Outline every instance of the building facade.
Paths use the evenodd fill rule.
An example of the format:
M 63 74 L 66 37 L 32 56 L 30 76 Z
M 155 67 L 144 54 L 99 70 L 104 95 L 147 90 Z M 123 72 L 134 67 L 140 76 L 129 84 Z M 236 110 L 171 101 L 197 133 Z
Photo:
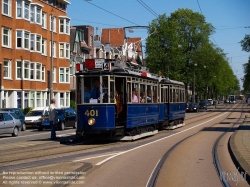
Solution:
M 50 103 L 48 98 L 54 97 L 57 101 L 57 106 L 70 106 L 70 19 L 67 15 L 66 9 L 70 2 L 66 0 L 2 0 L 0 5 L 1 11 L 0 21 L 1 25 L 0 52 L 0 108 L 11 107 L 16 107 L 20 108 L 46 106 Z M 53 77 L 49 77 L 51 69 L 53 72 Z M 50 87 L 53 91 L 53 95 L 50 97 Z M 52 87 L 49 83 L 53 81 Z

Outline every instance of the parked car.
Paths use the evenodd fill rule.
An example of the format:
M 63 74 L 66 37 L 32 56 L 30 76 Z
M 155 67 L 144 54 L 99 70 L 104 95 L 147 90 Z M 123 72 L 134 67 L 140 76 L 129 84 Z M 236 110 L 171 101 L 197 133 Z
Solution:
M 189 103 L 189 104 L 186 109 L 186 112 L 199 112 L 199 105 L 195 103 Z
M 8 111 L 0 111 L 0 134 L 12 134 L 12 136 L 18 136 L 20 129 L 21 131 L 22 126 L 21 122 L 19 118 L 14 112 Z
M 69 107 L 64 107 L 62 108 L 57 108 L 55 109 L 57 113 L 58 119 L 57 125 L 57 129 L 64 130 L 66 126 L 67 127 L 71 127 L 76 128 L 77 124 L 76 118 L 76 114 L 75 110 Z M 38 125 L 38 130 L 41 131 L 45 128 L 51 128 L 49 118 L 49 116 L 46 116 L 42 118 L 42 123 Z
M 22 124 L 21 130 L 24 131 L 26 130 L 25 120 L 25 116 L 20 108 L 4 108 L 0 109 L 2 111 L 9 111 L 13 112 L 17 115 L 20 120 Z
M 207 110 L 208 102 L 205 100 L 201 100 L 199 104 L 199 108 L 200 112 L 202 110 Z
M 35 128 L 36 128 L 40 126 L 42 122 L 43 117 L 46 116 L 44 117 L 48 116 L 49 112 L 48 114 L 49 107 L 37 107 L 27 113 L 25 117 L 25 122 L 27 129 L 28 127 Z

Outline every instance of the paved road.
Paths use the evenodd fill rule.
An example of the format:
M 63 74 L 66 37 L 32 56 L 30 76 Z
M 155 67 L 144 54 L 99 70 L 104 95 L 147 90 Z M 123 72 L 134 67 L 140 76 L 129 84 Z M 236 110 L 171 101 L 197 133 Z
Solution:
M 32 182 L 37 186 L 63 186 L 62 184 L 71 184 L 69 186 L 87 186 L 146 186 L 149 182 L 156 167 L 163 155 L 173 147 L 178 142 L 183 139 L 201 131 L 193 140 L 186 141 L 172 153 L 178 155 L 171 161 L 167 159 L 166 163 L 171 162 L 168 166 L 177 169 L 182 169 L 176 173 L 189 176 L 193 172 L 199 172 L 199 178 L 206 181 L 207 186 L 215 186 L 220 185 L 219 177 L 216 173 L 211 158 L 212 151 L 211 146 L 216 138 L 221 132 L 212 131 L 204 131 L 204 128 L 217 124 L 227 117 L 231 110 L 223 111 L 195 113 L 188 114 L 186 118 L 186 126 L 179 129 L 168 131 L 162 131 L 154 136 L 131 142 L 114 142 L 110 141 L 104 142 L 85 142 L 78 144 L 62 144 L 58 141 L 53 142 L 49 140 L 50 132 L 48 131 L 41 132 L 29 130 L 23 133 L 21 132 L 19 137 L 15 138 L 9 137 L 0 137 L 2 144 L 0 155 L 0 170 L 2 173 L 2 180 L 8 183 L 3 186 L 14 186 L 10 183 L 16 181 L 20 183 L 15 186 L 26 186 L 29 184 L 20 184 L 21 181 L 28 183 Z M 61 131 L 57 133 L 70 138 L 75 130 L 70 129 L 66 131 Z M 176 174 L 168 169 L 166 171 L 162 170 L 160 174 L 169 178 L 170 174 Z M 186 177 L 178 177 L 178 183 L 172 183 L 174 187 L 176 184 L 187 184 L 182 182 Z M 194 186 L 198 184 L 197 178 L 188 182 L 189 186 Z M 188 167 L 190 160 L 186 158 L 191 158 L 197 162 L 192 167 Z M 226 160 L 232 164 L 228 156 L 221 154 L 222 160 Z M 39 184 L 39 182 L 45 182 L 50 184 Z M 21 172 L 19 173 L 8 173 L 10 172 Z M 228 140 L 224 139 L 224 144 Z M 10 178 L 15 176 L 15 180 Z M 243 183 L 238 184 L 238 186 L 242 185 Z M 208 172 L 208 168 L 212 168 Z M 206 175 L 207 171 L 210 175 Z M 53 183 L 56 182 L 60 184 Z

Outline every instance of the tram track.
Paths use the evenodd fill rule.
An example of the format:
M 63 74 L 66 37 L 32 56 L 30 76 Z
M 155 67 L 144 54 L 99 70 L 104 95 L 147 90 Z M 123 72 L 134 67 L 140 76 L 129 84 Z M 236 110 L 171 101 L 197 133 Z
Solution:
M 17 150 L 16 148 L 9 148 L 3 151 L 1 151 L 0 156 L 0 167 L 6 167 L 4 166 L 19 164 L 32 162 L 37 161 L 45 160 L 53 158 L 61 157 L 79 154 L 83 153 L 90 152 L 100 149 L 106 149 L 110 147 L 118 147 L 121 145 L 125 146 L 135 143 L 133 142 L 120 142 L 116 141 L 114 142 L 110 141 L 103 143 L 89 141 L 91 142 L 78 142 L 67 145 L 63 144 L 59 144 L 59 142 L 54 142 L 39 144 L 38 146 L 26 147 Z M 142 139 L 135 142 L 138 143 L 143 143 L 144 141 L 148 141 L 151 139 L 159 137 L 157 136 L 153 136 L 152 138 Z M 167 131 L 164 130 L 157 135 L 162 136 Z M 215 115 L 210 115 L 207 117 L 205 119 L 218 115 L 217 111 Z M 204 121 L 204 116 L 203 115 L 203 119 Z M 196 121 L 197 123 L 197 119 L 196 117 Z
M 153 173 L 152 173 L 148 183 L 147 182 L 147 187 L 155 187 L 157 183 L 157 178 L 158 180 L 159 175 L 164 164 L 168 158 L 171 153 L 182 143 L 187 140 L 202 132 L 203 131 L 199 131 L 183 139 L 176 143 L 169 149 L 168 150 L 158 162 L 155 168 L 154 169 Z M 218 145 L 222 137 L 227 133 L 235 126 L 236 126 L 241 119 L 243 119 L 243 112 L 241 112 L 241 114 L 240 118 L 237 119 L 237 122 L 233 123 L 229 129 L 229 130 L 220 135 L 216 140 L 214 144 L 212 152 L 213 154 L 214 164 L 215 169 L 216 167 L 217 174 L 220 179 L 222 171 L 222 170 L 219 162 L 217 150 L 218 149 Z M 221 123 L 226 120 L 231 119 L 236 119 L 234 118 L 230 118 L 230 115 L 235 111 L 230 111 L 230 113 L 222 120 L 219 123 Z M 222 184 L 227 187 L 230 186 L 225 180 L 221 180 Z M 210 125 L 212 126 L 206 127 L 208 128 L 212 127 L 218 124 L 218 123 L 215 124 Z M 240 105 L 241 109 L 242 109 L 244 105 Z

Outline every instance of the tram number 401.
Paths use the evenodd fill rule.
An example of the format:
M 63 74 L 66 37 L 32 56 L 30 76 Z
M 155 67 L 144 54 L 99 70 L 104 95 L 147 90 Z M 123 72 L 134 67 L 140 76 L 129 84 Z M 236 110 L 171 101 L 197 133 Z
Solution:
M 98 110 L 87 110 L 85 113 L 86 116 L 98 116 Z

